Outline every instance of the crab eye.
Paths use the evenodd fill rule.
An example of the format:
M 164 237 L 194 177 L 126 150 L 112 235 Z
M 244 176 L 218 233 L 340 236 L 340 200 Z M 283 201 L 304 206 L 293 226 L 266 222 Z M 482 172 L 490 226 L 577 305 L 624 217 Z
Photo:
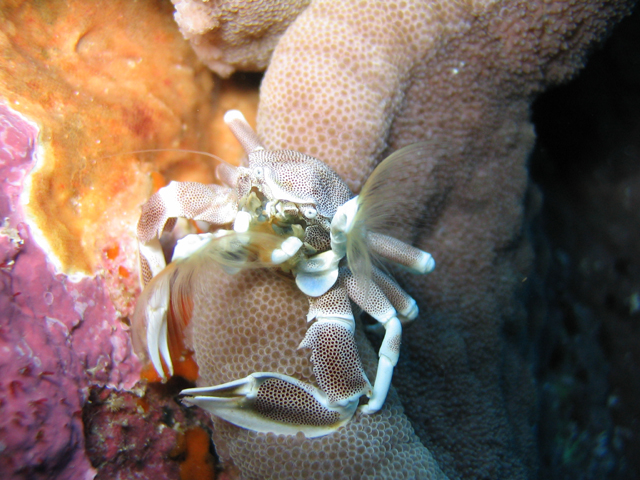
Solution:
M 256 178 L 261 179 L 264 177 L 264 169 L 261 167 L 256 167 L 253 172 Z
M 312 219 L 317 216 L 317 211 L 314 207 L 310 206 L 305 206 L 301 208 L 301 211 L 305 218 Z

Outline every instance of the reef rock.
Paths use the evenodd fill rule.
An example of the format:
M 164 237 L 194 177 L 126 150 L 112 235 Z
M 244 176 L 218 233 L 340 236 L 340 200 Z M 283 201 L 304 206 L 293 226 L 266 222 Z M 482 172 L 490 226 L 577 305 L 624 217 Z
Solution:
M 292 0 L 280 1 L 262 0 L 247 2 L 242 0 L 222 1 L 194 0 L 172 0 L 176 9 L 175 18 L 185 38 L 189 40 L 203 62 L 222 77 L 228 77 L 235 71 L 263 71 L 269 63 L 271 55 L 281 36 L 297 15 L 307 7 L 311 0 Z

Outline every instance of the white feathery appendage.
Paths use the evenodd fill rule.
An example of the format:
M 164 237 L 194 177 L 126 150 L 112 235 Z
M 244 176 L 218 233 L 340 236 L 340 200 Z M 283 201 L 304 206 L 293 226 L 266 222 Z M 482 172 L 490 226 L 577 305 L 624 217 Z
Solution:
M 132 324 L 133 343 L 135 352 L 144 359 L 149 358 L 161 378 L 166 379 L 165 368 L 168 375 L 173 375 L 173 363 L 171 359 L 169 345 L 176 345 L 172 335 L 181 335 L 185 345 L 189 345 L 188 331 L 194 296 L 198 294 L 198 289 L 207 287 L 196 282 L 198 278 L 202 278 L 201 270 L 219 266 L 228 273 L 235 273 L 246 268 L 256 268 L 273 267 L 272 252 L 279 249 L 293 257 L 295 246 L 303 243 L 295 237 L 286 238 L 272 234 L 257 232 L 239 233 L 227 230 L 219 230 L 215 233 L 195 234 L 188 235 L 179 240 L 176 245 L 171 263 L 150 280 L 142 292 L 137 302 Z
M 398 214 L 397 198 L 403 195 L 403 185 L 410 183 L 411 171 L 407 166 L 415 164 L 428 154 L 430 145 L 427 141 L 409 145 L 391 154 L 377 166 L 365 183 L 357 199 L 358 207 L 350 229 L 347 233 L 346 255 L 349 267 L 353 275 L 357 278 L 371 278 L 373 266 L 372 256 L 367 241 L 368 232 L 390 233 L 393 237 L 393 231 L 388 232 L 390 225 Z
M 172 300 L 179 301 L 191 293 L 187 291 L 193 289 L 193 278 L 198 278 L 201 270 L 209 268 L 214 264 L 223 268 L 227 273 L 232 274 L 247 268 L 269 268 L 275 265 L 272 256 L 273 251 L 288 245 L 286 238 L 273 234 L 261 232 L 238 232 L 230 230 L 219 230 L 214 233 L 196 234 L 188 235 L 179 240 L 174 251 L 174 256 L 171 265 L 176 264 L 177 269 L 172 283 Z

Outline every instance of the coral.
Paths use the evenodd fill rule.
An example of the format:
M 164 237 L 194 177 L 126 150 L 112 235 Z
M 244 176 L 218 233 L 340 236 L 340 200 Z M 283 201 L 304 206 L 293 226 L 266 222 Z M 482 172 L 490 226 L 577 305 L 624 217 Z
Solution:
M 280 37 L 297 15 L 309 4 L 311 0 L 290 0 L 277 2 L 266 0 L 247 2 L 241 0 L 223 1 L 195 0 L 172 0 L 176 9 L 175 18 L 185 38 L 189 40 L 203 62 L 222 77 L 228 77 L 237 69 L 245 71 L 260 71 L 266 69 L 272 53 Z
M 454 478 L 526 478 L 535 475 L 537 465 L 534 435 L 535 397 L 528 355 L 526 313 L 519 298 L 526 284 L 532 253 L 524 228 L 523 201 L 527 187 L 526 159 L 534 140 L 528 108 L 538 92 L 573 75 L 581 66 L 589 49 L 627 9 L 629 2 L 515 1 L 479 2 L 335 2 L 319 0 L 311 3 L 288 28 L 276 47 L 261 88 L 258 131 L 268 148 L 291 148 L 317 156 L 334 167 L 356 192 L 385 152 L 419 140 L 431 140 L 433 154 L 428 164 L 405 173 L 407 184 L 399 188 L 399 205 L 406 234 L 421 248 L 433 253 L 438 265 L 436 272 L 423 280 L 400 275 L 404 285 L 420 304 L 422 315 L 406 332 L 402 355 L 394 381 L 412 425 L 447 475 Z M 196 355 L 205 384 L 235 379 L 256 370 L 292 371 L 305 379 L 304 364 L 295 350 L 307 305 L 289 300 L 287 314 L 279 312 L 278 303 L 295 293 L 273 281 L 267 291 L 258 277 L 253 287 L 241 276 L 230 282 L 228 295 L 220 279 L 214 284 L 221 296 L 243 301 L 227 313 L 211 313 L 208 341 L 196 334 Z M 332 450 L 331 440 L 320 446 L 312 440 L 279 438 L 252 434 L 217 422 L 215 442 L 221 457 L 236 464 L 246 478 L 264 478 L 265 474 L 290 468 L 291 478 L 327 471 L 306 456 L 289 468 L 288 459 Z M 405 425 L 397 431 L 414 438 L 392 395 L 378 426 L 394 422 Z M 350 464 L 354 476 L 363 475 L 364 452 L 355 448 L 340 465 L 340 474 Z M 432 461 L 428 451 L 415 443 L 408 456 L 395 455 L 400 463 L 416 457 Z M 366 435 L 367 442 L 387 442 L 384 431 L 375 428 Z M 235 325 L 244 314 L 255 317 L 255 323 Z M 348 436 L 364 420 L 356 418 L 343 434 Z M 239 344 L 213 345 L 237 336 Z M 290 345 L 280 343 L 285 326 Z M 360 350 L 372 354 L 362 342 Z
M 438 263 L 437 272 L 426 278 L 402 278 L 420 305 L 423 314 L 406 332 L 403 350 L 407 352 L 394 379 L 407 413 L 423 442 L 428 446 L 445 472 L 452 477 L 503 476 L 522 479 L 536 470 L 534 439 L 535 397 L 526 352 L 519 343 L 526 330 L 526 316 L 516 294 L 526 279 L 532 251 L 523 235 L 523 200 L 527 185 L 526 159 L 534 138 L 528 118 L 530 101 L 546 86 L 567 78 L 581 65 L 587 49 L 625 9 L 623 4 L 554 2 L 439 3 L 407 2 L 402 10 L 394 1 L 384 6 L 370 2 L 354 3 L 350 12 L 330 7 L 330 2 L 314 2 L 291 26 L 277 47 L 262 86 L 258 128 L 270 148 L 286 146 L 318 155 L 334 166 L 357 190 L 387 145 L 393 149 L 418 140 L 431 140 L 443 175 L 444 199 L 427 203 L 430 217 L 421 229 L 419 221 L 411 233 L 421 248 L 433 253 Z M 414 183 L 431 188 L 432 176 L 410 176 Z M 423 214 L 424 205 L 414 203 L 415 218 Z M 347 18 L 359 18 L 355 26 Z
M 439 269 L 425 281 L 402 277 L 403 284 L 419 301 L 423 314 L 408 330 L 388 403 L 378 415 L 357 417 L 339 433 L 319 439 L 255 434 L 216 420 L 214 438 L 219 455 L 246 478 L 329 477 L 426 478 L 447 476 L 520 478 L 535 475 L 533 390 L 524 340 L 527 334 L 523 308 L 517 301 L 518 286 L 526 282 L 531 253 L 523 233 L 523 197 L 527 183 L 525 160 L 534 138 L 527 111 L 537 92 L 568 77 L 580 67 L 587 50 L 625 10 L 625 1 L 363 2 L 293 3 L 274 13 L 272 2 L 240 2 L 235 9 L 213 11 L 222 22 L 212 33 L 184 28 L 199 52 L 225 75 L 233 68 L 261 69 L 275 50 L 262 88 L 258 130 L 268 147 L 290 147 L 312 154 L 332 165 L 357 190 L 385 152 L 419 139 L 432 139 L 435 153 L 429 163 L 407 173 L 408 182 L 398 199 L 407 198 L 404 233 L 435 256 Z M 0 14 L 0 126 L 2 130 L 0 258 L 2 270 L 0 336 L 0 470 L 9 478 L 88 478 L 122 464 L 112 448 L 124 432 L 115 428 L 105 445 L 96 443 L 110 417 L 104 409 L 92 418 L 93 398 L 100 404 L 100 388 L 88 394 L 90 385 L 130 388 L 141 369 L 130 353 L 127 326 L 118 318 L 128 312 L 137 291 L 134 228 L 139 205 L 153 189 L 149 172 L 161 172 L 155 178 L 208 181 L 214 177 L 209 164 L 172 153 L 144 154 L 148 162 L 122 152 L 153 148 L 210 149 L 202 125 L 210 119 L 211 80 L 173 24 L 167 2 L 83 1 L 18 2 L 4 2 Z M 209 272 L 207 293 L 199 296 L 195 313 L 196 351 L 203 383 L 220 383 L 260 370 L 288 372 L 313 382 L 306 352 L 296 350 L 305 328 L 306 300 L 292 285 L 263 271 L 228 277 Z M 133 394 L 104 391 L 115 417 L 121 407 L 138 427 L 136 434 L 172 453 L 154 421 L 156 413 L 133 418 Z M 202 469 L 211 461 L 200 440 L 189 440 L 185 429 L 185 457 Z M 357 341 L 369 376 L 373 375 L 376 355 L 360 332 Z M 175 477 L 182 470 L 174 463 L 157 469 Z M 183 441 L 167 429 L 173 443 Z M 229 310 L 210 310 L 216 303 Z M 427 212 L 427 221 L 414 221 Z
M 24 178 L 35 166 L 38 128 L 18 114 L 0 103 L 0 138 L 2 142 L 0 170 L 3 180 L 0 195 L 0 215 L 4 220 L 1 233 L 2 283 L 0 299 L 2 313 L 0 328 L 1 371 L 0 434 L 3 449 L 0 453 L 0 468 L 10 479 L 13 475 L 39 479 L 36 473 L 44 471 L 59 478 L 90 478 L 94 472 L 84 454 L 83 430 L 80 415 L 85 398 L 84 388 L 89 382 L 129 387 L 138 379 L 139 363 L 132 354 L 128 329 L 120 322 L 115 321 L 116 313 L 101 278 L 86 278 L 74 283 L 64 275 L 57 275 L 44 253 L 33 240 L 24 219 L 20 201 Z

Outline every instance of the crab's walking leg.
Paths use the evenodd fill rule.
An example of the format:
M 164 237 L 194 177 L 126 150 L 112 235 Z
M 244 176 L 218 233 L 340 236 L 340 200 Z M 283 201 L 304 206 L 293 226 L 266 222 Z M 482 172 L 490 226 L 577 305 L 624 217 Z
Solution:
M 416 319 L 418 314 L 418 307 L 416 301 L 400 287 L 394 279 L 381 271 L 378 267 L 373 266 L 372 271 L 372 279 L 378 287 L 379 287 L 398 313 L 398 317 L 403 325 L 404 325 Z
M 337 283 L 322 296 L 315 298 L 309 297 L 310 306 L 309 313 L 307 317 L 308 321 L 316 320 L 308 330 L 299 348 L 311 348 L 313 353 L 310 359 L 313 364 L 313 369 L 317 382 L 329 399 L 331 405 L 338 405 L 347 406 L 357 402 L 362 395 L 371 395 L 371 386 L 363 368 L 354 338 L 355 323 L 347 291 L 344 285 Z
M 145 332 L 146 341 L 140 341 L 146 346 L 155 369 L 164 380 L 165 376 L 161 361 L 164 360 L 169 374 L 174 374 L 168 346 L 168 314 L 170 306 L 170 280 L 159 239 L 163 231 L 172 229 L 178 216 L 220 225 L 231 222 L 236 218 L 237 204 L 235 191 L 229 187 L 214 185 L 205 185 L 193 182 L 172 182 L 153 195 L 142 207 L 142 212 L 137 227 L 140 260 L 141 282 L 145 287 L 154 277 L 158 279 L 139 300 L 134 317 L 134 329 L 139 337 Z
M 435 267 L 435 262 L 432 256 L 428 253 L 399 240 L 393 237 L 377 233 L 369 232 L 367 236 L 367 243 L 371 251 L 389 260 L 406 267 L 415 273 L 424 274 L 431 272 Z
M 379 286 L 371 279 L 356 279 L 348 268 L 341 268 L 339 281 L 344 285 L 350 298 L 384 327 L 385 335 L 379 353 L 379 360 L 377 373 L 371 397 L 368 404 L 362 407 L 363 413 L 371 414 L 377 412 L 383 405 L 389 390 L 394 368 L 398 361 L 400 348 L 402 327 L 396 311 Z
M 257 135 L 250 126 L 241 112 L 237 110 L 228 110 L 224 116 L 224 121 L 243 148 L 247 154 L 257 150 L 263 150 L 264 148 Z

